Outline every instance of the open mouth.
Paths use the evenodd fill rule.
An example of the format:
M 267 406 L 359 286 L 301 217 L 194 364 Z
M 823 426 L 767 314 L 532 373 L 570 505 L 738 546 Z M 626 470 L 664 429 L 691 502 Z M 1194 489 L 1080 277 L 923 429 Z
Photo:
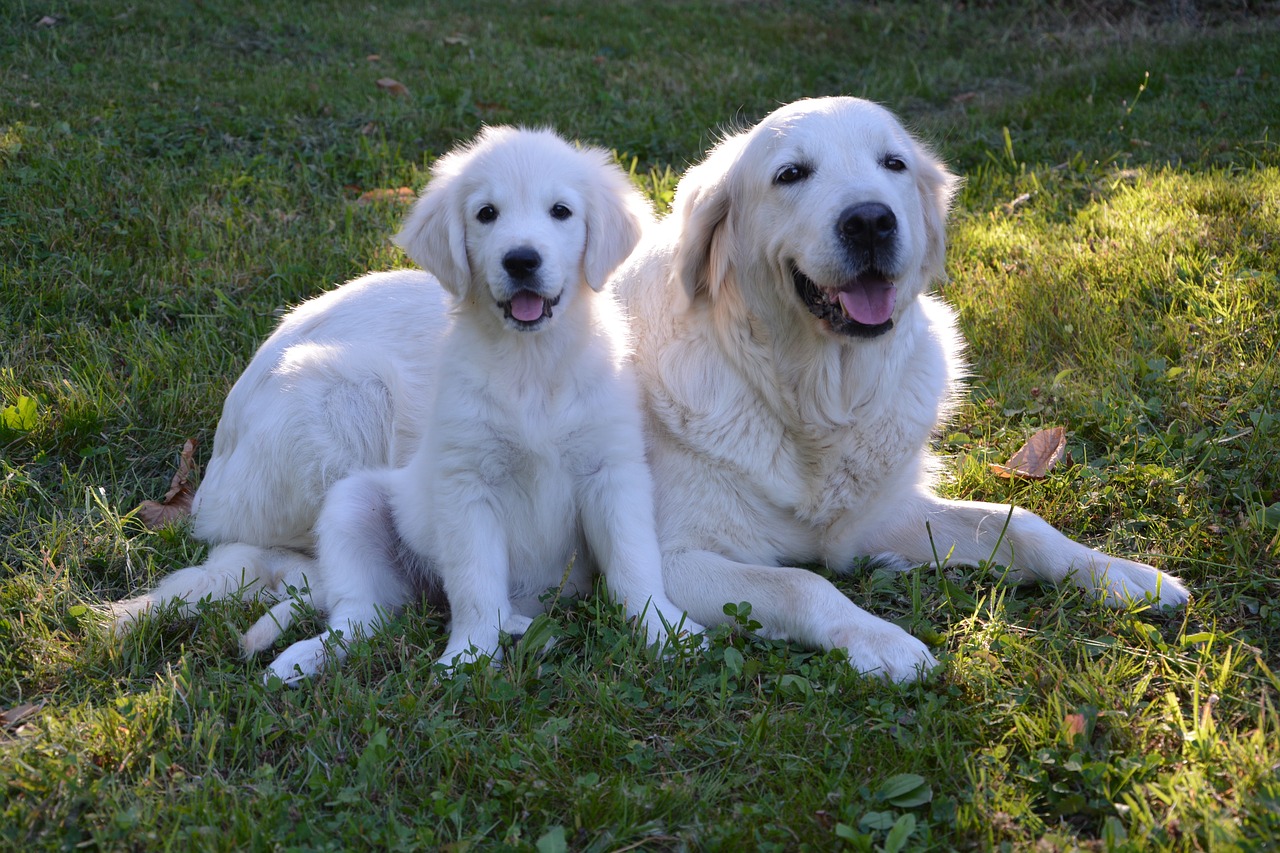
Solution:
M 792 264 L 792 277 L 798 295 L 810 313 L 828 323 L 834 332 L 855 337 L 877 337 L 893 328 L 892 314 L 896 304 L 896 284 L 881 271 L 873 268 L 833 289 L 821 287 Z
M 529 289 L 523 289 L 516 292 L 510 300 L 500 303 L 506 318 L 514 321 L 518 328 L 530 331 L 540 325 L 543 320 L 551 318 L 553 309 L 560 301 L 560 294 L 550 299 Z

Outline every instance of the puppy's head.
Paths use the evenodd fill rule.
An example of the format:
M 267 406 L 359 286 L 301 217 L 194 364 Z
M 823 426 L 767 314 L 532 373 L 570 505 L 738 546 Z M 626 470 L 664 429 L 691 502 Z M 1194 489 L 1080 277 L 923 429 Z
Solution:
M 471 143 L 455 149 L 436 162 L 427 188 L 410 213 L 396 241 L 412 259 L 435 276 L 445 288 L 462 302 L 474 302 L 514 330 L 531 331 L 544 327 L 558 309 L 565 310 L 583 285 L 599 291 L 615 267 L 631 252 L 652 215 L 647 202 L 604 150 L 576 148 L 550 131 L 489 126 Z
M 797 102 L 778 109 L 752 129 L 727 138 L 680 181 L 674 206 L 681 228 L 677 252 L 677 271 L 690 298 L 722 298 L 724 288 L 734 286 L 746 309 L 759 316 L 781 311 L 802 314 L 822 332 L 844 338 L 873 338 L 891 330 L 897 315 L 944 272 L 945 221 L 957 180 L 882 107 L 856 98 L 825 98 Z

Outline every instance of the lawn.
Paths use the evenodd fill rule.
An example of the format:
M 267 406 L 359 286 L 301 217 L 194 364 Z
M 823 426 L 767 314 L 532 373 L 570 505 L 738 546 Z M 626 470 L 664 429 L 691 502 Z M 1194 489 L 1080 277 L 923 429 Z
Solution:
M 1273 2 L 731 2 L 416 3 L 10 0 L 0 12 L 0 849 L 511 849 L 564 850 L 975 849 L 1262 850 L 1280 846 L 1280 136 L 1280 6 Z M 209 603 L 196 618 L 156 617 L 123 641 L 111 637 L 99 609 L 204 554 L 181 524 L 149 531 L 133 509 L 165 494 L 187 437 L 206 460 L 224 394 L 287 307 L 360 273 L 408 263 L 389 241 L 405 206 L 365 192 L 422 186 L 431 160 L 487 123 L 550 124 L 569 136 L 610 148 L 664 211 L 679 177 L 725 129 L 750 123 L 789 99 L 835 93 L 867 96 L 892 107 L 966 180 L 952 218 L 947 298 L 959 309 L 973 367 L 972 389 L 936 443 L 947 456 L 945 494 L 1019 503 L 1098 548 L 1146 560 L 1185 579 L 1195 598 L 1185 613 L 1105 609 L 1076 591 L 1007 584 L 1001 566 L 930 565 L 903 575 L 869 567 L 834 580 L 859 603 L 929 641 L 945 666 L 923 683 L 897 687 L 854 674 L 841 657 L 751 636 L 750 605 L 731 605 L 739 630 L 714 630 L 705 649 L 659 659 L 641 647 L 618 611 L 600 598 L 554 603 L 544 628 L 560 641 L 541 656 L 519 646 L 508 665 L 438 680 L 430 665 L 445 643 L 443 614 L 418 607 L 354 649 L 347 665 L 297 689 L 263 687 L 261 661 L 240 659 L 236 640 L 263 606 Z M 992 472 L 1040 428 L 1066 427 L 1068 457 L 1041 480 L 1003 479 Z M 289 631 L 294 640 L 317 630 L 314 615 Z

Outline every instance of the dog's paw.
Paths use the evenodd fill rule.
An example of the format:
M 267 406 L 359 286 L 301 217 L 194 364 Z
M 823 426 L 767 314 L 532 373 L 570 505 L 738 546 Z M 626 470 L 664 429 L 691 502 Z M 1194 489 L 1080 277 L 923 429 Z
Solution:
M 263 675 L 264 684 L 269 683 L 272 677 L 276 677 L 288 685 L 295 685 L 321 671 L 330 659 L 330 650 L 322 636 L 293 643 L 271 663 Z
M 897 626 L 877 619 L 874 626 L 852 625 L 835 632 L 834 645 L 845 650 L 852 666 L 863 674 L 880 676 L 894 682 L 906 682 L 921 679 L 938 665 L 938 661 L 923 642 Z
M 461 667 L 487 657 L 497 664 L 502 658 L 499 629 L 495 626 L 474 630 L 451 630 L 449 642 L 436 664 L 449 674 Z M 518 620 L 524 619 L 518 633 L 523 633 L 531 622 L 527 617 L 516 617 L 512 620 L 504 623 L 508 629 L 521 624 Z
M 117 637 L 124 637 L 136 628 L 144 616 L 154 613 L 158 605 L 151 595 L 142 595 L 137 597 L 109 603 L 105 606 L 105 611 L 110 621 L 112 633 Z
M 1190 592 L 1177 578 L 1144 564 L 1120 558 L 1102 556 L 1094 561 L 1087 572 L 1077 571 L 1072 577 L 1077 584 L 1093 592 L 1106 604 L 1113 607 L 1122 607 L 1134 602 L 1140 603 L 1146 600 L 1159 606 L 1182 607 L 1190 600 Z
M 287 625 L 283 625 L 278 621 L 273 612 L 268 612 L 254 623 L 240 638 L 242 656 L 249 657 L 272 646 L 279 639 Z
M 683 638 L 705 633 L 705 627 L 689 618 L 685 612 L 667 599 L 654 597 L 648 601 L 643 611 L 637 616 L 645 632 L 647 645 L 663 647 L 670 643 L 679 641 Z

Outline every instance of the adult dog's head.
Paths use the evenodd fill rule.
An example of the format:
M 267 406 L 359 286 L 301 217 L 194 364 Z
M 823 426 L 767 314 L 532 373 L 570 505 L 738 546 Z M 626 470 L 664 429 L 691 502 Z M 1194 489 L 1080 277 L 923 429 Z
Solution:
M 943 273 L 946 217 L 956 180 L 885 108 L 861 99 L 839 97 L 799 101 L 780 108 L 751 129 L 725 139 L 681 180 L 673 209 L 681 228 L 676 260 L 677 273 L 690 299 L 722 300 L 762 322 L 795 328 L 794 313 L 824 334 L 842 339 L 879 337 L 889 331 L 906 307 Z
M 550 131 L 488 126 L 472 143 L 454 149 L 434 163 L 430 182 L 395 239 L 413 260 L 437 277 L 444 288 L 461 301 L 476 303 L 515 331 L 532 331 L 544 327 L 557 309 L 566 310 L 583 285 L 599 291 L 612 271 L 633 249 L 651 215 L 648 204 L 604 150 L 574 147 Z

